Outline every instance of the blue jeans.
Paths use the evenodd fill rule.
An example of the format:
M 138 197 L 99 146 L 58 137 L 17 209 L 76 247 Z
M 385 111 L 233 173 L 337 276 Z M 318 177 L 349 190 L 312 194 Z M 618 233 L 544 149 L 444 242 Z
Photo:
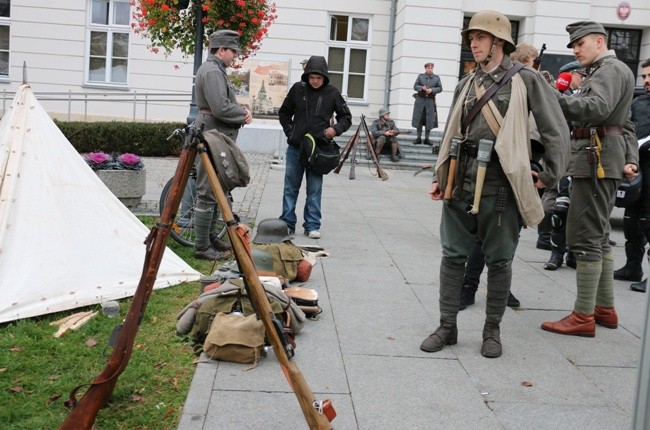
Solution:
M 299 158 L 299 149 L 288 145 L 285 160 L 285 171 L 282 215 L 279 217 L 286 222 L 290 231 L 295 232 L 297 218 L 295 212 L 299 192 L 302 182 L 303 175 L 306 175 L 306 191 L 307 193 L 303 216 L 304 220 L 303 226 L 306 232 L 320 230 L 321 210 L 321 202 L 323 175 L 313 173 L 305 169 L 300 165 Z

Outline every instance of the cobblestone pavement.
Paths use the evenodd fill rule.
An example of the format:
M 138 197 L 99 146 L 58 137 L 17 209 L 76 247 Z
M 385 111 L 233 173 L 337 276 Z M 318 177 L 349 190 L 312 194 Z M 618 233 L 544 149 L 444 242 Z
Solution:
M 250 184 L 246 187 L 233 190 L 233 212 L 239 215 L 242 221 L 246 223 L 256 218 L 272 159 L 272 154 L 249 153 L 245 155 L 249 165 L 250 173 Z M 147 157 L 143 159 L 147 171 L 146 186 L 146 192 L 141 202 L 133 211 L 137 215 L 152 215 L 157 216 L 160 212 L 159 201 L 161 193 L 165 185 L 174 174 L 178 163 L 178 158 L 167 158 Z

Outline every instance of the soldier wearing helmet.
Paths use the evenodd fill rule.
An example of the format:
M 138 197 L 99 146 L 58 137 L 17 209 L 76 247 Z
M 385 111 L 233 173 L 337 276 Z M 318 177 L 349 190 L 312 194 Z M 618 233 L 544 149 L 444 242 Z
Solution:
M 487 283 L 486 313 L 481 354 L 489 359 L 502 355 L 500 324 L 505 310 L 512 277 L 512 260 L 517 247 L 520 229 L 523 225 L 536 226 L 544 216 L 537 189 L 553 186 L 564 173 L 569 154 L 567 125 L 551 88 L 537 71 L 512 62 L 508 55 L 515 50 L 509 21 L 503 14 L 493 11 L 480 11 L 473 16 L 467 29 L 462 31 L 462 39 L 471 49 L 478 67 L 462 79 L 456 87 L 436 166 L 436 175 L 429 191 L 431 198 L 439 202 L 447 194 L 442 210 L 440 233 L 442 248 L 439 289 L 440 325 L 420 346 L 423 351 L 436 352 L 458 341 L 457 318 L 465 265 L 477 235 L 483 240 L 482 248 L 488 270 Z M 544 147 L 543 160 L 546 167 L 542 172 L 533 171 L 530 166 L 529 111 L 534 118 Z M 480 157 L 481 171 L 485 173 L 482 189 L 476 187 Z M 487 141 L 493 142 L 493 151 L 484 151 Z M 453 141 L 459 152 L 450 155 Z M 473 203 L 480 201 L 481 205 L 468 212 Z

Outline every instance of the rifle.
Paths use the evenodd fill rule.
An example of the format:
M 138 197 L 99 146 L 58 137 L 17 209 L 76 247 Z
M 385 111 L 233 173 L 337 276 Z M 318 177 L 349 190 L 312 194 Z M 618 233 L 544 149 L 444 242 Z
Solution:
M 333 172 L 337 174 L 339 173 L 344 163 L 348 158 L 349 155 L 352 148 L 356 143 L 358 137 L 359 131 L 358 127 L 355 133 L 349 140 L 343 150 L 341 158 L 339 159 L 339 163 Z
M 368 129 L 365 119 L 365 115 L 362 114 L 361 117 L 360 127 L 362 127 L 366 137 L 366 143 L 367 151 L 371 154 L 371 158 L 377 170 L 378 176 L 384 181 L 388 179 L 388 175 L 384 171 L 379 164 L 377 157 L 373 149 L 372 142 L 372 137 Z
M 293 355 L 293 349 L 284 332 L 281 322 L 276 319 L 271 308 L 268 298 L 257 274 L 248 242 L 243 239 L 238 223 L 235 219 L 225 194 L 218 179 L 216 172 L 210 160 L 205 142 L 200 131 L 194 137 L 200 157 L 227 227 L 234 254 L 244 280 L 244 284 L 252 304 L 258 316 L 262 320 L 269 340 L 284 374 L 297 398 L 308 425 L 310 429 L 327 430 L 332 428 L 330 421 L 336 414 L 328 399 L 322 402 L 316 400 L 307 383 L 297 366 L 289 360 Z
M 546 47 L 545 43 L 543 43 L 538 56 L 534 59 L 532 68 L 533 67 L 535 70 L 539 70 L 539 69 L 541 65 L 541 61 L 543 54 L 546 49 Z
M 147 305 L 162 259 L 170 232 L 174 215 L 178 208 L 193 165 L 196 149 L 187 147 L 190 141 L 186 140 L 169 192 L 167 202 L 158 224 L 153 227 L 145 240 L 146 250 L 144 265 L 140 280 L 124 322 L 114 328 L 110 343 L 113 349 L 105 368 L 95 378 L 79 401 L 76 398 L 76 392 L 88 384 L 80 385 L 73 389 L 65 405 L 73 408 L 60 428 L 66 430 L 91 429 L 100 408 L 106 405 L 112 393 L 118 378 L 128 364 L 133 348 L 136 335 Z M 181 134 L 178 128 L 168 139 Z

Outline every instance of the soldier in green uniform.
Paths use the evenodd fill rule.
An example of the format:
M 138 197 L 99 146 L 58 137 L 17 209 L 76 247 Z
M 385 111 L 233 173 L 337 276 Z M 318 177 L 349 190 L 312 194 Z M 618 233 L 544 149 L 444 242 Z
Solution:
M 571 140 L 571 154 L 567 174 L 572 177 L 571 200 L 567 217 L 566 239 L 570 249 L 576 255 L 577 263 L 576 271 L 577 297 L 571 314 L 558 321 L 542 323 L 542 329 L 561 334 L 594 337 L 596 324 L 611 328 L 617 328 L 618 318 L 614 307 L 613 274 L 614 257 L 609 242 L 610 225 L 609 219 L 614 206 L 616 191 L 624 176 L 631 179 L 637 175 L 638 152 L 633 125 L 629 118 L 630 105 L 633 97 L 634 78 L 628 66 L 617 59 L 614 51 L 607 49 L 607 33 L 601 24 L 590 21 L 580 21 L 568 25 L 566 29 L 570 37 L 568 48 L 572 48 L 577 60 L 588 72 L 579 95 L 570 97 L 557 93 L 557 98 L 566 117 L 572 123 Z
M 460 81 L 456 88 L 436 167 L 436 177 L 429 191 L 432 200 L 442 200 L 444 191 L 451 191 L 443 206 L 440 229 L 443 257 L 440 264 L 440 326 L 419 346 L 423 351 L 434 352 L 457 342 L 458 331 L 456 323 L 465 263 L 477 236 L 483 239 L 482 249 L 488 270 L 486 314 L 481 351 L 482 356 L 492 358 L 501 356 L 500 324 L 504 314 L 512 277 L 512 261 L 518 242 L 520 229 L 523 225 L 536 226 L 544 215 L 537 188 L 554 186 L 566 170 L 569 149 L 568 128 L 552 89 L 540 74 L 530 67 L 515 66 L 508 56 L 515 50 L 509 21 L 502 13 L 482 10 L 473 16 L 467 29 L 462 31 L 462 39 L 471 49 L 478 67 Z M 531 170 L 531 152 L 529 136 L 529 112 L 533 115 L 545 147 L 544 160 L 546 170 L 538 173 Z M 477 175 L 480 169 L 477 157 L 487 161 L 483 190 L 477 190 Z M 487 156 L 477 147 L 483 138 L 494 142 L 494 150 Z M 452 164 L 450 152 L 452 138 L 460 141 L 460 152 Z M 490 88 L 497 90 L 480 109 L 472 109 Z M 474 214 L 468 212 L 476 197 L 480 198 L 478 212 Z

